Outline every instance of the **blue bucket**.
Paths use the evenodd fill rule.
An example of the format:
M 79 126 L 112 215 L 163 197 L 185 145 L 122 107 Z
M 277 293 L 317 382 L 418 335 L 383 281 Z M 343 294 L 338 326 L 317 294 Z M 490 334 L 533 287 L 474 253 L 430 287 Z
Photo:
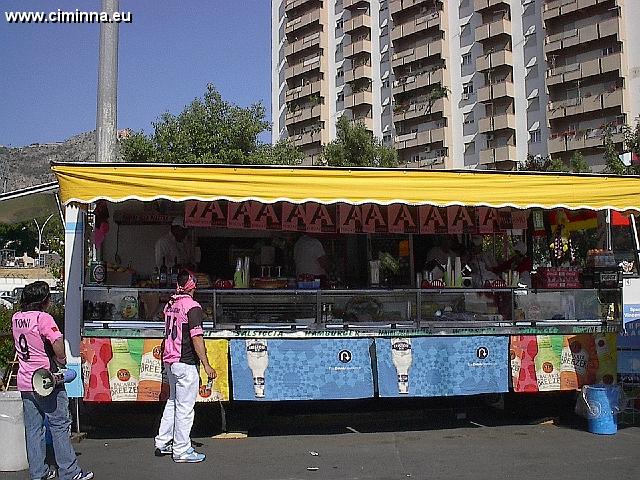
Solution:
M 585 385 L 583 388 L 583 395 L 589 411 L 588 419 L 588 431 L 595 434 L 601 434 L 609 435 L 617 433 L 617 414 L 619 410 L 620 396 L 620 388 L 615 385 Z

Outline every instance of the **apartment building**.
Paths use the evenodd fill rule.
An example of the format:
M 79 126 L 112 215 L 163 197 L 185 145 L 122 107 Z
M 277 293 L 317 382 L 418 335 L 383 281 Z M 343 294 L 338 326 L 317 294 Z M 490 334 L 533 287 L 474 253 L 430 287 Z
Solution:
M 335 138 L 335 123 L 340 116 L 363 122 L 372 133 L 397 149 L 401 164 L 425 168 L 460 168 L 513 169 L 529 155 L 554 155 L 568 159 L 579 146 L 593 166 L 601 163 L 602 136 L 592 141 L 597 122 L 619 124 L 637 116 L 639 100 L 628 93 L 639 80 L 638 67 L 624 52 L 636 39 L 622 20 L 638 13 L 638 2 L 629 0 L 272 0 L 273 140 L 290 137 L 306 154 L 310 164 L 318 161 L 322 146 Z M 599 95 L 599 109 L 583 100 L 588 85 L 590 96 Z M 597 67 L 582 67 L 595 59 Z M 615 127 L 616 142 L 620 140 L 619 127 Z M 582 143 L 572 138 L 582 136 Z

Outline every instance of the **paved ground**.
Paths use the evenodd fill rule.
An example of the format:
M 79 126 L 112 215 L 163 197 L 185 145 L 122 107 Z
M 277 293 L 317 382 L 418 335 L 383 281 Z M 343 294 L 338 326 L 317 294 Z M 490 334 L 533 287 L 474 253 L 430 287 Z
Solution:
M 463 399 L 406 401 L 307 402 L 270 404 L 238 403 L 227 409 L 229 431 L 248 431 L 248 437 L 241 439 L 212 439 L 219 430 L 220 415 L 217 405 L 198 410 L 193 440 L 208 457 L 206 463 L 195 465 L 177 465 L 168 458 L 154 458 L 152 438 L 161 414 L 157 406 L 129 406 L 93 407 L 84 412 L 84 429 L 88 431 L 88 438 L 76 445 L 82 464 L 94 470 L 98 479 L 119 479 L 140 478 L 281 480 L 298 479 L 494 479 L 630 479 L 637 480 L 640 476 L 640 427 L 622 425 L 616 435 L 602 436 L 588 433 L 583 422 L 570 414 L 569 400 L 529 400 L 509 403 L 504 411 L 488 408 L 474 397 Z M 28 479 L 26 472 L 0 474 L 1 480 Z M 556 425 L 551 421 L 541 423 L 550 415 L 556 417 Z M 467 417 L 457 419 L 464 410 Z

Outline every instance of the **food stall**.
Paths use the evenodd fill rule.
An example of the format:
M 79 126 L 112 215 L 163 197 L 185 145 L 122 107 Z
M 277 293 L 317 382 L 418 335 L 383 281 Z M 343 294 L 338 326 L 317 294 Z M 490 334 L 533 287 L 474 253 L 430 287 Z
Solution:
M 596 223 L 606 235 L 611 211 L 634 212 L 640 204 L 637 178 L 516 172 L 276 167 L 54 163 L 65 212 L 66 339 L 73 367 L 83 374 L 69 394 L 96 402 L 162 400 L 166 392 L 160 361 L 160 344 L 163 334 L 162 307 L 170 295 L 172 271 L 156 264 L 155 243 L 174 225 L 184 225 L 195 248 L 199 285 L 196 297 L 205 312 L 205 341 L 210 361 L 220 374 L 212 386 L 203 381 L 198 400 L 287 400 L 466 395 L 486 393 L 574 390 L 585 384 L 616 381 L 616 336 L 621 327 L 621 273 L 609 262 L 607 249 L 591 249 L 589 260 L 609 267 L 617 276 L 584 275 L 576 267 L 556 262 L 540 269 L 526 282 L 515 267 L 479 283 L 468 256 L 459 248 L 434 263 L 427 252 L 444 235 L 467 247 L 478 236 L 508 257 L 515 237 L 528 239 L 530 252 L 536 232 L 544 231 L 563 250 L 567 219 L 549 226 L 549 212 L 595 211 Z M 320 238 L 333 267 L 321 279 L 296 272 L 292 256 L 294 241 L 304 233 Z

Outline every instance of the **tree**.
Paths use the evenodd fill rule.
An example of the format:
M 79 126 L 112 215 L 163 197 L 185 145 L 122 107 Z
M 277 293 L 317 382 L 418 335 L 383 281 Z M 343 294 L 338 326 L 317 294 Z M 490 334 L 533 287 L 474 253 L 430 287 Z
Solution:
M 592 171 L 589 165 L 588 165 L 581 152 L 578 151 L 573 154 L 569 161 L 569 171 L 576 173 L 588 173 Z
M 529 171 L 579 173 L 586 173 L 591 172 L 591 169 L 586 162 L 583 156 L 580 152 L 575 152 L 570 159 L 568 165 L 562 160 L 558 158 L 553 158 L 549 155 L 545 157 L 538 155 L 528 155 L 522 170 Z
M 330 166 L 355 166 L 364 167 L 368 166 L 379 167 L 394 167 L 398 166 L 397 154 L 394 149 L 384 146 L 379 138 L 375 137 L 366 127 L 362 121 L 352 122 L 343 115 L 337 122 L 336 139 L 325 146 L 323 153 L 323 161 Z
M 272 147 L 259 142 L 258 135 L 270 127 L 265 118 L 265 110 L 261 103 L 257 103 L 247 108 L 240 107 L 223 100 L 220 94 L 213 85 L 209 84 L 203 98 L 196 98 L 179 114 L 164 113 L 153 125 L 154 133 L 148 136 L 141 132 L 136 132 L 122 141 L 123 160 L 130 162 L 199 163 L 245 164 L 299 164 L 303 156 L 296 147 L 289 144 Z
M 624 139 L 625 151 L 628 151 L 637 156 L 640 156 L 640 119 L 636 122 L 635 128 L 625 125 L 623 129 Z M 636 165 L 632 165 L 630 168 L 633 174 L 640 174 L 640 166 Z
M 618 175 L 623 175 L 628 173 L 627 168 L 620 159 L 618 151 L 613 140 L 613 125 L 606 125 L 604 128 L 604 133 L 603 138 L 605 151 L 603 157 L 605 161 L 605 172 Z

